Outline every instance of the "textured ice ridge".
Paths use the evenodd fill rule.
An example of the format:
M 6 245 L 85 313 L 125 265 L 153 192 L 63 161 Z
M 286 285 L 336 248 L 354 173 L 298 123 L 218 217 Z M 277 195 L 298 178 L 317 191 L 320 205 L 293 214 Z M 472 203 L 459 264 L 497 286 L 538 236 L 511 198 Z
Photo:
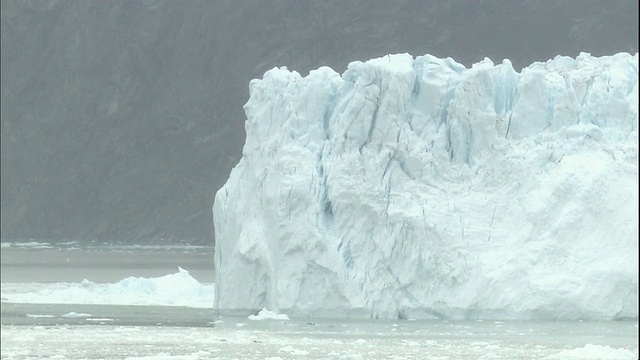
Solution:
M 507 60 L 496 66 L 487 58 L 468 69 L 453 60 L 429 56 L 391 55 L 365 62 L 352 62 L 342 76 L 325 66 L 304 77 L 285 68 L 275 68 L 250 84 L 250 99 L 245 106 L 247 135 L 242 158 L 218 193 L 213 207 L 216 239 L 216 308 L 217 312 L 249 314 L 265 307 L 295 316 L 320 316 L 392 318 L 516 318 L 608 319 L 638 317 L 638 141 L 638 53 L 596 57 L 583 53 L 576 58 L 562 57 L 529 66 L 518 74 Z

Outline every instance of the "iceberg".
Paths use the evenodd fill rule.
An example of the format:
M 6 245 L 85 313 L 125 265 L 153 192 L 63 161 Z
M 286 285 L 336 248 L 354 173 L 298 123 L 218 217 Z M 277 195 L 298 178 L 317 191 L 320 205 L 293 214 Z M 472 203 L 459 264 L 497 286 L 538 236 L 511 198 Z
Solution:
M 342 75 L 324 66 L 306 75 L 276 67 L 250 83 L 250 97 L 244 108 L 246 115 L 246 139 L 242 158 L 214 199 L 213 216 L 215 231 L 216 313 L 251 315 L 264 308 L 298 317 L 489 319 L 617 319 L 638 317 L 638 54 L 621 53 L 600 58 L 584 53 L 574 58 L 561 56 L 515 71 L 508 59 L 496 65 L 488 58 L 467 68 L 450 58 L 397 54 L 350 64 Z
M 250 320 L 254 320 L 258 321 L 265 320 L 285 320 L 287 321 L 291 319 L 285 314 L 279 314 L 275 312 L 269 310 L 265 308 L 264 308 L 256 315 L 249 315 L 248 318 Z
M 84 304 L 140 306 L 173 306 L 199 308 L 210 308 L 215 297 L 213 284 L 202 284 L 192 277 L 187 270 L 178 266 L 178 272 L 154 278 L 147 278 L 130 276 L 116 283 L 97 283 L 86 279 L 79 283 L 2 283 L 1 301 L 30 304 Z M 33 317 L 46 317 L 49 315 L 33 315 Z

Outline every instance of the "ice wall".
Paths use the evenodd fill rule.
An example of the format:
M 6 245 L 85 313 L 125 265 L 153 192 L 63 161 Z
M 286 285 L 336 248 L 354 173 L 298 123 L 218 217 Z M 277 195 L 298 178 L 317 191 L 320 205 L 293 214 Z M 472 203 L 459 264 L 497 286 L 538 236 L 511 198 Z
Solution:
M 321 316 L 391 318 L 524 318 L 603 319 L 638 317 L 638 284 L 638 55 L 622 54 L 597 58 L 584 53 L 576 58 L 558 57 L 545 63 L 534 63 L 517 74 L 508 60 L 496 66 L 488 58 L 468 69 L 451 59 L 401 54 L 351 64 L 342 76 L 324 66 L 305 77 L 284 68 L 271 70 L 250 84 L 250 99 L 245 106 L 247 136 L 242 158 L 217 196 L 213 207 L 216 239 L 216 308 L 219 313 L 251 313 L 264 307 L 294 316 Z

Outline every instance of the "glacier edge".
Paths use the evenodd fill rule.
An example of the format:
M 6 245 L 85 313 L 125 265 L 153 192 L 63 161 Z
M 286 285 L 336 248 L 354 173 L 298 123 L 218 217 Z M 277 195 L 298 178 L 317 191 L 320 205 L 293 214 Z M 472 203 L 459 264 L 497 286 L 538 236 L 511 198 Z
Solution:
M 247 136 L 242 158 L 216 196 L 214 206 L 216 286 L 216 312 L 249 314 L 264 307 L 294 316 L 398 318 L 603 319 L 637 317 L 638 151 L 638 53 L 596 57 L 583 53 L 576 58 L 560 57 L 515 72 L 508 59 L 497 65 L 487 58 L 468 69 L 452 60 L 427 55 L 415 58 L 407 54 L 390 55 L 365 62 L 353 62 L 342 76 L 324 66 L 304 77 L 285 68 L 274 68 L 250 83 L 250 98 L 245 107 Z

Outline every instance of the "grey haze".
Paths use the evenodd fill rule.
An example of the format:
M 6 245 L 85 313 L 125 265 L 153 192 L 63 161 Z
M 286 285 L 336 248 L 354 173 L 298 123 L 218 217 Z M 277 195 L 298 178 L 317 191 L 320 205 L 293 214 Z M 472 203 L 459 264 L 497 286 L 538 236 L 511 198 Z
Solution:
M 636 1 L 545 1 L 454 1 L 388 0 L 318 1 L 282 0 L 265 1 L 201 0 L 1 0 L 1 234 L 3 241 L 35 239 L 50 241 L 70 240 L 131 243 L 171 243 L 212 244 L 213 238 L 211 211 L 215 192 L 224 184 L 232 167 L 240 160 L 244 138 L 244 117 L 242 106 L 248 98 L 248 82 L 275 66 L 285 66 L 303 73 L 326 64 L 341 72 L 350 61 L 367 59 L 397 52 L 453 58 L 467 66 L 488 56 L 496 63 L 508 57 L 518 69 L 534 61 L 544 61 L 558 54 L 576 56 L 581 50 L 596 55 L 638 51 L 638 6 Z

